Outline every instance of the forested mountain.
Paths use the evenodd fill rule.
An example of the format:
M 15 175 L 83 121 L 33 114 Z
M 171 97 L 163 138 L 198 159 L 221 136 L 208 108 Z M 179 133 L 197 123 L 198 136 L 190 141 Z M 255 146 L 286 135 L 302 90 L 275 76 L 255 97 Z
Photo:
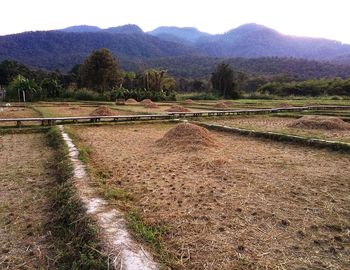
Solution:
M 107 48 L 117 57 L 147 58 L 152 57 L 188 56 L 199 55 L 195 49 L 187 46 L 172 42 L 165 41 L 153 36 L 142 33 L 124 34 L 126 33 L 113 33 L 101 31 L 97 32 L 79 32 L 48 31 L 44 32 L 28 32 L 20 34 L 4 36 L 0 37 L 0 61 L 7 59 L 15 60 L 29 66 L 52 70 L 58 69 L 67 71 L 76 64 L 82 62 L 93 50 L 101 48 Z
M 308 78 L 312 77 L 335 76 L 345 77 L 349 76 L 349 67 L 344 64 L 350 64 L 350 45 L 345 45 L 340 42 L 322 39 L 286 36 L 264 26 L 255 24 L 246 24 L 223 34 L 217 35 L 208 34 L 191 27 L 160 27 L 148 33 L 143 32 L 141 28 L 136 25 L 127 25 L 102 29 L 95 26 L 80 25 L 53 31 L 29 32 L 14 35 L 0 36 L 0 61 L 7 59 L 15 60 L 28 66 L 50 70 L 58 69 L 64 71 L 70 70 L 75 64 L 79 64 L 95 49 L 106 48 L 110 50 L 114 56 L 121 60 L 123 66 L 127 69 L 136 68 L 140 69 L 148 67 L 161 67 L 169 69 L 174 75 L 180 75 L 186 77 L 198 77 L 207 76 L 215 65 L 224 60 L 243 72 L 258 74 L 287 74 L 294 76 Z M 340 63 L 345 65 L 338 65 L 329 63 L 303 60 L 304 59 Z
M 207 33 L 201 32 L 197 29 L 193 27 L 182 27 L 184 28 L 176 27 L 169 27 L 164 26 L 156 28 L 152 31 L 148 32 L 148 34 L 158 37 L 165 40 L 171 41 L 178 42 L 188 45 L 194 45 L 199 39 L 207 37 L 209 38 L 211 35 Z
M 333 77 L 350 78 L 350 66 L 303 59 L 271 57 L 253 58 L 232 58 L 228 59 L 208 57 L 167 57 L 169 58 L 133 59 L 121 59 L 120 62 L 122 68 L 128 71 L 139 71 L 143 69 L 150 68 L 167 69 L 172 76 L 188 78 L 203 78 L 208 77 L 219 63 L 224 62 L 230 64 L 234 70 L 254 75 L 272 76 L 279 75 L 287 75 L 292 78 L 299 80 L 314 78 Z

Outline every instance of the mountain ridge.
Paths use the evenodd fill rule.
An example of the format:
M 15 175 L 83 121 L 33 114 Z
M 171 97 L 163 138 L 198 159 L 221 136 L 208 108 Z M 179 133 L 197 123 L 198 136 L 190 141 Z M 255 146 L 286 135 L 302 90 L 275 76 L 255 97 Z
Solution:
M 67 27 L 63 29 L 47 31 L 26 32 L 18 34 L 0 36 L 0 61 L 7 59 L 15 60 L 30 66 L 52 70 L 58 69 L 67 71 L 74 65 L 82 62 L 84 58 L 94 50 L 107 47 L 118 58 L 131 59 L 146 58 L 153 59 L 169 57 L 195 57 L 234 58 L 289 57 L 320 61 L 327 61 L 344 64 L 350 64 L 350 45 L 337 41 L 320 38 L 299 37 L 284 35 L 273 29 L 259 24 L 252 23 L 239 26 L 224 33 L 214 35 L 202 32 L 193 27 L 162 26 L 145 33 L 139 26 L 131 24 L 103 29 L 96 26 L 83 25 Z

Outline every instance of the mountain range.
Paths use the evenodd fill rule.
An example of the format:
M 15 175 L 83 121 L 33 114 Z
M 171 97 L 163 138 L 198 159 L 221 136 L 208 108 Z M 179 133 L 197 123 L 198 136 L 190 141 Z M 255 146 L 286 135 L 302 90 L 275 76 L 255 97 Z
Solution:
M 149 32 L 144 32 L 138 25 L 128 25 L 121 26 L 104 29 L 94 26 L 80 25 L 57 30 L 29 32 L 4 36 L 0 36 L 0 60 L 11 59 L 33 67 L 53 70 L 58 69 L 66 72 L 73 66 L 82 62 L 94 49 L 107 48 L 118 58 L 129 61 L 138 61 L 142 59 L 147 62 L 163 58 L 189 58 L 193 59 L 210 58 L 218 58 L 222 59 L 233 58 L 253 58 L 270 57 L 293 58 L 321 61 L 350 65 L 350 45 L 336 41 L 320 38 L 297 37 L 285 35 L 265 26 L 256 24 L 246 24 L 222 34 L 214 35 L 200 31 L 192 27 L 169 27 L 163 26 Z

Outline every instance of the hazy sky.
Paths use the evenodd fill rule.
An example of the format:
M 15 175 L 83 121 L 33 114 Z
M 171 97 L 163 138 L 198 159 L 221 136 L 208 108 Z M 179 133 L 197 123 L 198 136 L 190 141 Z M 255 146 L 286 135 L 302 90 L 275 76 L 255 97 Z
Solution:
M 46 30 L 57 29 L 79 24 L 95 25 L 103 28 L 131 23 L 139 25 L 144 31 L 152 30 L 158 26 L 166 25 L 181 26 L 193 26 L 202 31 L 213 33 L 222 33 L 245 23 L 255 22 L 275 29 L 285 34 L 302 36 L 323 37 L 338 40 L 350 44 L 350 0 L 213 0 L 207 1 L 179 0 L 66 0 L 1 0 L 0 25 L 0 35 L 36 30 Z

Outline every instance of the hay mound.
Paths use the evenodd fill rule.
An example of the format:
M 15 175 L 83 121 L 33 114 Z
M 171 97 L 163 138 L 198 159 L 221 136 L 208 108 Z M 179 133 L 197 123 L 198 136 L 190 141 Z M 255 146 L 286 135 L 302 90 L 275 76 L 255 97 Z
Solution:
M 151 99 L 145 99 L 140 102 L 143 104 L 148 104 L 153 103 Z
M 217 142 L 211 133 L 206 129 L 202 127 L 193 124 L 187 123 L 180 123 L 175 127 L 171 129 L 160 139 L 156 142 L 158 146 L 164 147 L 168 149 L 179 150 L 184 150 L 188 151 L 195 150 L 199 150 L 208 147 L 212 147 L 217 146 Z
M 191 99 L 187 99 L 182 103 L 187 104 L 192 104 L 195 102 Z
M 213 107 L 218 108 L 224 109 L 228 107 L 226 103 L 224 102 L 219 102 Z
M 125 103 L 128 104 L 138 104 L 138 103 L 135 99 L 131 98 L 127 99 Z
M 189 109 L 179 105 L 172 105 L 174 106 L 170 106 L 172 107 L 165 110 L 167 112 L 191 112 L 191 110 L 189 110 Z
M 350 124 L 337 117 L 314 116 L 313 116 L 303 116 L 292 123 L 288 125 L 288 127 L 297 128 L 313 129 L 334 130 L 350 130 Z
M 160 107 L 156 104 L 152 102 L 148 103 L 145 103 L 144 106 L 146 108 L 158 108 Z
M 100 106 L 92 112 L 91 111 L 90 116 L 110 116 L 117 115 L 117 113 L 109 108 L 110 107 L 104 106 Z

